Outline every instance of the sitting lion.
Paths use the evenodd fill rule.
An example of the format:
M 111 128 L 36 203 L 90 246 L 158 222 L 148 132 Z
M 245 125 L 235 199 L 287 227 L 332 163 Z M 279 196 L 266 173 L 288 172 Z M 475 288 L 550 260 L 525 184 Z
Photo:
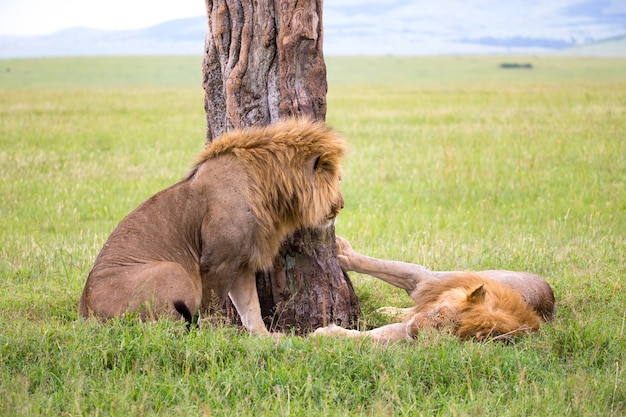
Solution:
M 80 315 L 106 319 L 137 311 L 142 319 L 155 319 L 163 315 L 190 320 L 196 313 L 229 296 L 241 317 L 242 324 L 253 334 L 268 334 L 261 315 L 254 272 L 270 268 L 286 235 L 302 227 L 311 228 L 330 225 L 343 206 L 343 200 L 339 190 L 340 160 L 347 151 L 347 143 L 326 125 L 299 119 L 289 119 L 269 126 L 229 132 L 203 150 L 189 175 L 182 181 L 154 195 L 123 219 L 105 243 L 88 277 L 80 302 Z
M 366 331 L 349 330 L 333 325 L 315 330 L 314 335 L 338 335 L 350 337 L 369 336 L 375 341 L 386 342 L 414 338 L 422 328 L 448 330 L 463 340 L 472 339 L 477 340 L 507 338 L 519 333 L 538 330 L 542 321 L 551 321 L 555 311 L 555 301 L 552 289 L 545 280 L 534 274 L 500 270 L 492 270 L 479 272 L 431 271 L 421 265 L 372 258 L 356 253 L 345 239 L 337 237 L 338 258 L 343 270 L 369 274 L 407 291 L 415 303 L 415 307 L 404 309 L 386 308 L 382 311 L 395 313 L 401 322 Z

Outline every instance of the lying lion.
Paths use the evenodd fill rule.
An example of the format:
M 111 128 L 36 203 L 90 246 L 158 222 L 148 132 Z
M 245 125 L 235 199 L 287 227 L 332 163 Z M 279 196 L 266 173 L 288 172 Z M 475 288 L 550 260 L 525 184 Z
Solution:
M 449 330 L 461 339 L 489 339 L 508 338 L 516 334 L 538 330 L 542 322 L 553 320 L 555 309 L 555 299 L 550 285 L 542 278 L 534 274 L 501 270 L 492 270 L 479 272 L 431 271 L 420 265 L 372 258 L 355 252 L 347 241 L 337 236 L 338 258 L 343 270 L 372 275 L 407 291 L 415 303 L 415 307 L 404 309 L 385 308 L 384 311 L 396 313 L 400 322 L 367 331 L 348 330 L 334 325 L 317 329 L 313 335 L 339 335 L 349 337 L 370 336 L 374 341 L 386 342 L 414 338 L 423 329 Z
M 87 280 L 80 302 L 80 315 L 106 319 L 137 311 L 142 319 L 155 319 L 164 315 L 190 320 L 196 313 L 229 296 L 241 317 L 242 324 L 252 333 L 268 334 L 261 315 L 254 272 L 270 268 L 286 235 L 302 227 L 312 228 L 327 225 L 333 221 L 343 206 L 343 200 L 339 190 L 340 160 L 347 151 L 347 143 L 324 124 L 292 119 L 266 127 L 232 131 L 209 145 L 199 156 L 198 161 L 185 179 L 153 196 L 128 215 L 111 234 L 97 258 Z

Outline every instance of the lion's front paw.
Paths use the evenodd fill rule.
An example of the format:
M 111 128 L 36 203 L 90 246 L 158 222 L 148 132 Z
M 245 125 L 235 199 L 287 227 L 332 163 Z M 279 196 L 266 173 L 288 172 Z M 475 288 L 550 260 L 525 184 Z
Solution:
M 335 241 L 337 248 L 337 250 L 339 254 L 344 254 L 342 253 L 353 251 L 352 247 L 351 246 L 348 242 L 348 241 L 341 237 L 337 235 L 335 237 Z
M 338 326 L 332 323 L 331 325 L 317 329 L 311 334 L 315 337 L 320 336 L 343 336 L 352 337 L 359 334 L 359 332 L 355 330 L 351 330 Z
M 343 255 L 340 254 L 336 256 L 339 262 L 340 266 L 343 271 L 351 271 L 351 267 L 350 263 L 349 258 Z
M 401 308 L 388 306 L 389 307 L 382 307 L 377 309 L 376 312 L 382 315 L 384 315 L 388 317 L 394 318 L 404 313 L 404 309 Z
M 340 265 L 343 270 L 347 272 L 352 271 L 356 271 L 358 266 L 359 258 L 359 254 L 355 252 L 349 243 L 344 239 L 339 236 L 335 236 L 335 240 L 337 251 L 337 257 L 339 261 Z
M 315 330 L 312 334 L 312 336 L 325 336 L 332 335 L 337 333 L 337 329 L 340 329 L 340 327 L 334 324 L 332 324 L 325 327 L 322 327 Z
M 414 308 L 409 308 L 387 307 L 381 307 L 376 310 L 376 312 L 389 318 L 397 322 L 403 321 L 409 319 L 414 313 Z

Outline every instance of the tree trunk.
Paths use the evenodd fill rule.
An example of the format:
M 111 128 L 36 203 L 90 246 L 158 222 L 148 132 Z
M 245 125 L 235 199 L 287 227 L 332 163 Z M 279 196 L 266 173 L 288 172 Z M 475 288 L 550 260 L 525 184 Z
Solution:
M 299 115 L 315 120 L 324 120 L 326 111 L 326 72 L 322 49 L 322 0 L 214 0 L 205 0 L 208 18 L 208 29 L 205 41 L 205 54 L 203 62 L 203 81 L 207 127 L 207 143 L 218 138 L 223 132 L 234 128 L 269 124 L 283 117 Z M 333 229 L 299 230 L 287 239 L 275 261 L 273 271 L 257 273 L 257 285 L 263 316 L 273 331 L 293 330 L 300 335 L 331 322 L 352 327 L 360 313 L 358 300 L 348 276 L 341 271 L 336 256 Z M 225 308 L 229 315 L 235 313 L 228 303 Z

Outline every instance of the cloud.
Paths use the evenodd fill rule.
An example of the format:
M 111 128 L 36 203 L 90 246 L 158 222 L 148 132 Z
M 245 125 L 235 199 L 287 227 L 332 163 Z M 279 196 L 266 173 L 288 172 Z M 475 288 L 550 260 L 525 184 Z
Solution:
M 204 15 L 205 11 L 204 1 L 198 0 L 109 0 L 105 1 L 87 0 L 21 0 L 17 1 L 0 1 L 0 33 L 15 35 L 34 35 L 47 34 L 67 28 L 78 27 L 86 27 L 112 30 L 131 29 L 146 27 L 171 19 Z

